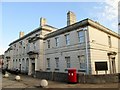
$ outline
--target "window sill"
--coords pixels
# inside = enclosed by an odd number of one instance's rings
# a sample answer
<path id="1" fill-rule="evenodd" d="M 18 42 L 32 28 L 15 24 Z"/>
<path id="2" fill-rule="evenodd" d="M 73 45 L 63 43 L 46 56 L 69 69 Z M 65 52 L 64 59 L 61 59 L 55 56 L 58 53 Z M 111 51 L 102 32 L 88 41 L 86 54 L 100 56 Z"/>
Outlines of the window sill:
<path id="1" fill-rule="evenodd" d="M 46 70 L 50 70 L 50 68 L 46 68 Z"/>
<path id="2" fill-rule="evenodd" d="M 57 68 L 55 68 L 55 71 L 59 71 L 59 69 Z"/>
<path id="3" fill-rule="evenodd" d="M 82 69 L 80 70 L 77 71 L 79 72 L 86 72 L 86 70 Z"/>
<path id="4" fill-rule="evenodd" d="M 65 69 L 65 71 L 68 71 L 68 69 Z"/>

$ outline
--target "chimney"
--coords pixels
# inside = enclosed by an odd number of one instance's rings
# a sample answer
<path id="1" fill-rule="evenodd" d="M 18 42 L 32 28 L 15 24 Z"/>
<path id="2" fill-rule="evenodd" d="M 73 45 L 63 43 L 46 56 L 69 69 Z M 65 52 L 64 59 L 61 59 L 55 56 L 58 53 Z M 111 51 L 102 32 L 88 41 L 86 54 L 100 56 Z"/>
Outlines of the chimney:
<path id="1" fill-rule="evenodd" d="M 46 19 L 42 17 L 40 19 L 40 26 L 42 26 L 46 25 Z"/>
<path id="2" fill-rule="evenodd" d="M 23 37 L 24 36 L 24 32 L 20 32 L 19 34 L 19 38 Z"/>
<path id="3" fill-rule="evenodd" d="M 73 12 L 69 11 L 67 14 L 67 26 L 68 26 L 75 23 L 76 21 L 76 16 Z"/>

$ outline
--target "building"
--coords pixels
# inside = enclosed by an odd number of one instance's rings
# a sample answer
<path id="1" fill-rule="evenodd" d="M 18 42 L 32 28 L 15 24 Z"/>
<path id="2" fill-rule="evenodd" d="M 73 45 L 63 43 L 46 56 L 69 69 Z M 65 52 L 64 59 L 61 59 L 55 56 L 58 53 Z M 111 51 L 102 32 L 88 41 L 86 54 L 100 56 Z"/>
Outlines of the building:
<path id="1" fill-rule="evenodd" d="M 4 57 L 4 55 L 0 55 L 0 70 L 2 68 Z"/>
<path id="2" fill-rule="evenodd" d="M 69 11 L 67 14 L 67 26 L 59 29 L 49 25 L 48 26 L 45 18 L 41 18 L 40 21 L 40 26 L 24 36 L 24 32 L 20 32 L 20 38 L 10 43 L 8 49 L 5 53 L 5 61 L 7 61 L 6 65 L 4 66 L 11 70 L 19 69 L 22 73 L 26 73 L 29 75 L 35 75 L 36 71 L 57 72 L 62 72 L 67 73 L 68 68 L 76 68 L 78 73 L 93 74 L 111 74 L 118 73 L 120 72 L 120 68 L 118 68 L 119 56 L 118 46 L 118 42 L 120 39 L 120 35 L 98 23 L 88 18 L 78 22 L 76 22 L 76 16 L 73 12 Z"/>

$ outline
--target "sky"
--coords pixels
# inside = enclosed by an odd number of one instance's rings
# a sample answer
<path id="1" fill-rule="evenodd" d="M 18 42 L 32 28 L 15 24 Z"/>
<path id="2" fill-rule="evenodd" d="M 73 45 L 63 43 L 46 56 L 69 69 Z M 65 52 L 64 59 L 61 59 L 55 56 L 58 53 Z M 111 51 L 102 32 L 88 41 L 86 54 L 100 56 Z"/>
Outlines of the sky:
<path id="1" fill-rule="evenodd" d="M 118 22 L 118 1 L 116 0 L 105 0 L 104 2 L 98 1 L 91 1 L 91 3 L 90 0 L 88 1 L 84 0 L 85 2 L 82 0 L 78 2 L 37 2 L 39 1 L 33 2 L 28 1 L 24 2 L 13 2 L 15 1 L 8 2 L 8 0 L 3 0 L 5 1 L 0 2 L 0 12 L 2 13 L 0 16 L 0 43 L 2 43 L 0 46 L 0 54 L 3 54 L 6 49 L 8 48 L 10 43 L 19 38 L 19 32 L 22 31 L 26 34 L 39 27 L 40 22 L 40 18 L 43 17 L 47 19 L 47 24 L 51 25 L 58 28 L 61 28 L 67 25 L 67 13 L 68 11 L 72 11 L 76 14 L 77 20 L 78 21 L 88 18 L 89 18 L 100 23 L 101 24 L 116 32 L 118 32 L 118 26 L 117 28 Z"/>

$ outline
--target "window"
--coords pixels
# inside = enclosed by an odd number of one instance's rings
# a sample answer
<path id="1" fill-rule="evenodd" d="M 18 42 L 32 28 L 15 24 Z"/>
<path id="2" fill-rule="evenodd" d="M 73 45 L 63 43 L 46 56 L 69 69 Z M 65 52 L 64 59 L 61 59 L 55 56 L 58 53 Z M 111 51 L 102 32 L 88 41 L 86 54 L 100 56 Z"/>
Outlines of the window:
<path id="1" fill-rule="evenodd" d="M 85 42 L 85 36 L 84 38 L 85 34 L 84 36 L 84 31 L 79 31 L 78 34 L 78 38 L 80 43 L 81 43 Z"/>
<path id="2" fill-rule="evenodd" d="M 34 49 L 35 51 L 36 48 L 36 42 L 33 43 Z"/>
<path id="3" fill-rule="evenodd" d="M 111 49 L 112 43 L 111 42 L 111 38 L 112 37 L 108 36 L 108 44 Z"/>
<path id="4" fill-rule="evenodd" d="M 15 68 L 15 60 L 13 58 L 13 68 Z"/>
<path id="5" fill-rule="evenodd" d="M 65 34 L 66 44 L 66 45 L 70 45 L 70 41 L 69 34 L 67 34 L 66 36 Z"/>
<path id="6" fill-rule="evenodd" d="M 16 69 L 17 67 L 18 62 L 16 58 Z"/>
<path id="7" fill-rule="evenodd" d="M 50 48 L 50 40 L 47 40 L 48 48 Z"/>
<path id="8" fill-rule="evenodd" d="M 68 68 L 72 67 L 70 65 L 70 57 L 65 57 L 66 62 L 67 66 L 66 64 L 67 68 Z"/>
<path id="9" fill-rule="evenodd" d="M 57 58 L 59 57 L 55 58 L 56 64 L 56 68 L 59 68 L 59 58 Z"/>
<path id="10" fill-rule="evenodd" d="M 80 67 L 80 69 L 84 70 L 85 68 L 85 56 L 83 55 L 79 56 L 78 57 Z"/>
<path id="11" fill-rule="evenodd" d="M 50 58 L 47 58 L 47 67 L 50 68 Z"/>
<path id="12" fill-rule="evenodd" d="M 25 61 L 23 57 L 22 62 L 22 70 L 24 70 L 25 65 Z"/>
<path id="13" fill-rule="evenodd" d="M 57 48 L 59 45 L 59 37 L 56 37 L 55 40 Z"/>

